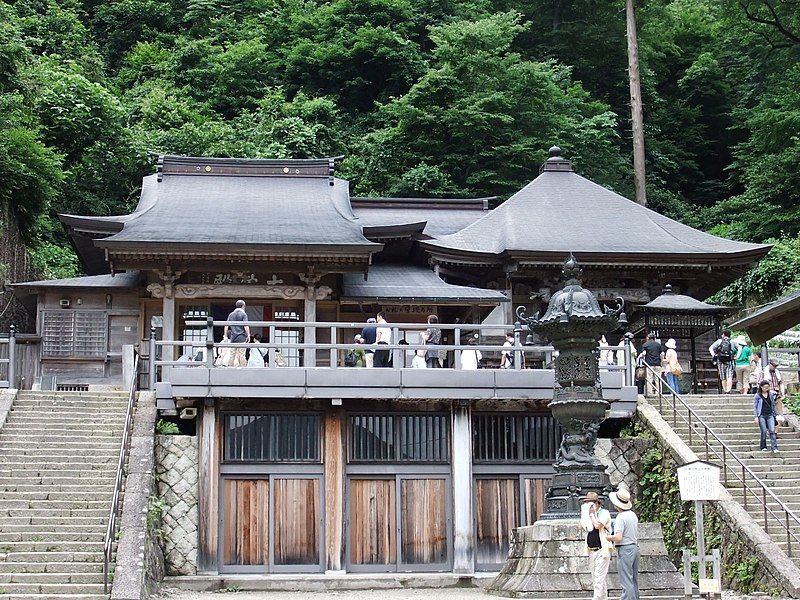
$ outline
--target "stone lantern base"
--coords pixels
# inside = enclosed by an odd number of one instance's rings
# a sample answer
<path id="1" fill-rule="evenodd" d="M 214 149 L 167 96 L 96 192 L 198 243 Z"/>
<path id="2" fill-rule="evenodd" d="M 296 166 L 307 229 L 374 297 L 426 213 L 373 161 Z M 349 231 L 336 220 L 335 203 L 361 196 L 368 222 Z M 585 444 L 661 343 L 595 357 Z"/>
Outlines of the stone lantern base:
<path id="1" fill-rule="evenodd" d="M 513 532 L 509 556 L 501 572 L 485 590 L 492 595 L 517 598 L 591 598 L 593 589 L 585 543 L 585 534 L 577 519 L 537 521 L 534 525 L 516 528 Z M 668 558 L 660 524 L 654 523 L 639 523 L 639 532 L 641 556 L 639 566 L 639 584 L 641 596 L 682 598 L 684 593 L 682 576 Z M 613 552 L 608 578 L 609 597 L 619 597 L 620 586 L 618 577 L 616 556 Z"/>

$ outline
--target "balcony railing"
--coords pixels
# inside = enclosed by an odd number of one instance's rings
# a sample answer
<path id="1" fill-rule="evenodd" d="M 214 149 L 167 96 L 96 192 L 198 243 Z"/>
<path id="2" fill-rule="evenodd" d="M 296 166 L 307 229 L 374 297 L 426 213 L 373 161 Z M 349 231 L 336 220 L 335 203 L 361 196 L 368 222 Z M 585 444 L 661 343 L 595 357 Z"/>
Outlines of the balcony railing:
<path id="1" fill-rule="evenodd" d="M 266 340 L 259 343 L 232 343 L 214 341 L 215 327 L 242 326 L 241 321 L 216 321 L 210 318 L 204 321 L 186 321 L 186 327 L 205 328 L 205 335 L 199 339 L 175 341 L 156 340 L 155 329 L 151 330 L 149 357 L 149 382 L 152 389 L 157 381 L 163 380 L 165 371 L 175 368 L 205 367 L 210 369 L 227 368 L 218 364 L 219 354 L 239 348 L 263 350 L 265 367 L 290 369 L 320 367 L 332 369 L 355 368 L 345 366 L 344 359 L 348 352 L 355 349 L 370 351 L 388 351 L 392 354 L 389 368 L 395 370 L 409 368 L 416 350 L 443 351 L 447 356 L 445 369 L 458 370 L 462 369 L 461 356 L 463 352 L 477 350 L 483 355 L 481 368 L 500 368 L 502 353 L 508 353 L 513 357 L 511 369 L 549 368 L 556 352 L 552 346 L 523 344 L 521 340 L 522 328 L 518 325 L 434 324 L 453 341 L 439 345 L 406 342 L 432 326 L 426 323 L 388 323 L 379 325 L 391 329 L 391 344 L 361 344 L 339 342 L 341 338 L 351 339 L 366 326 L 375 324 L 349 322 L 251 321 L 246 323 L 250 328 L 263 330 Z M 633 366 L 630 343 L 626 339 L 621 346 L 598 346 L 598 353 L 611 352 L 615 364 L 602 364 L 600 370 L 622 372 L 625 386 L 633 385 Z M 494 340 L 505 339 L 505 332 L 514 331 L 514 342 L 510 345 Z M 476 344 L 464 343 L 476 334 L 481 342 Z M 324 338 L 331 341 L 309 341 Z"/>

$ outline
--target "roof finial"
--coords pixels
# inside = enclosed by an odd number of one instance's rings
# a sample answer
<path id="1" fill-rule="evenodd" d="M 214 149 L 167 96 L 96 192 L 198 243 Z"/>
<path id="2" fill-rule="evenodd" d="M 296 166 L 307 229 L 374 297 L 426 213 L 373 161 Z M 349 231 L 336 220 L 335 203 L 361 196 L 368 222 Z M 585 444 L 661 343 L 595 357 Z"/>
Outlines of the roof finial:
<path id="1" fill-rule="evenodd" d="M 566 159 L 562 156 L 562 151 L 560 147 L 554 144 L 549 150 L 549 157 L 542 166 L 539 173 L 546 171 L 561 171 L 572 172 L 572 167 L 570 161 Z"/>
<path id="2" fill-rule="evenodd" d="M 560 157 L 561 155 L 561 149 L 558 145 L 553 145 L 549 150 L 549 156 L 552 157 Z"/>
<path id="3" fill-rule="evenodd" d="M 570 252 L 569 256 L 565 261 L 562 267 L 562 271 L 564 275 L 568 281 L 574 280 L 578 280 L 582 272 L 582 270 L 572 252 Z"/>
<path id="4" fill-rule="evenodd" d="M 671 284 L 666 284 L 663 289 L 663 294 L 671 294 L 673 293 L 673 289 Z"/>

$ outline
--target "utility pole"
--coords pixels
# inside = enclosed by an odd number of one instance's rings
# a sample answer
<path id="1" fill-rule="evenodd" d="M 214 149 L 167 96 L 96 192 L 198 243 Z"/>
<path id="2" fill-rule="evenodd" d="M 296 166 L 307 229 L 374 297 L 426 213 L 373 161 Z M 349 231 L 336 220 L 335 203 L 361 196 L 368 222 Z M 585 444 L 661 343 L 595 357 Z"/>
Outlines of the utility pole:
<path id="1" fill-rule="evenodd" d="M 635 201 L 642 206 L 647 206 L 645 179 L 645 161 L 643 116 L 637 34 L 634 0 L 626 0 L 626 13 L 629 83 L 630 88 L 632 133 L 635 194 Z"/>

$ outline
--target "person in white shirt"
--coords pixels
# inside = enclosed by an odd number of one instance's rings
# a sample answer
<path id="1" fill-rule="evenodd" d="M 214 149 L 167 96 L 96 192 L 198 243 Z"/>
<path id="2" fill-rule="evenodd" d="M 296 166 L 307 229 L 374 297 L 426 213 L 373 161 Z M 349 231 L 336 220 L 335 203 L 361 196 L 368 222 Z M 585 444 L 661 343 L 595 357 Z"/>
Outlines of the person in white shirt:
<path id="1" fill-rule="evenodd" d="M 589 492 L 583 499 L 583 503 L 581 507 L 581 524 L 587 535 L 587 550 L 589 558 L 589 570 L 592 577 L 594 593 L 593 600 L 608 600 L 607 583 L 607 575 L 610 564 L 610 551 L 612 544 L 605 535 L 610 531 L 611 523 L 611 514 L 603 507 L 597 492 Z"/>
<path id="2" fill-rule="evenodd" d="M 482 355 L 480 351 L 476 349 L 468 349 L 461 352 L 460 362 L 462 370 L 478 370 Z M 478 334 L 474 334 L 468 341 L 468 345 L 475 346 L 478 344 Z"/>
<path id="3" fill-rule="evenodd" d="M 391 344 L 391 328 L 386 325 L 385 315 L 382 311 L 377 314 L 376 345 L 384 345 Z M 391 354 L 390 350 L 379 349 L 375 351 L 374 362 L 374 367 L 389 367 L 391 363 L 390 358 Z"/>
<path id="4" fill-rule="evenodd" d="M 417 349 L 415 352 L 415 356 L 413 357 L 411 367 L 414 368 L 419 368 L 423 369 L 427 368 L 426 357 L 425 359 L 426 351 L 423 349 Z"/>
<path id="5" fill-rule="evenodd" d="M 514 362 L 514 353 L 509 350 L 503 350 L 501 354 L 501 359 L 500 368 L 505 369 L 509 369 L 513 368 Z M 514 342 L 515 340 L 513 331 L 506 334 L 506 340 L 502 347 L 506 347 L 510 348 L 514 346 Z"/>

